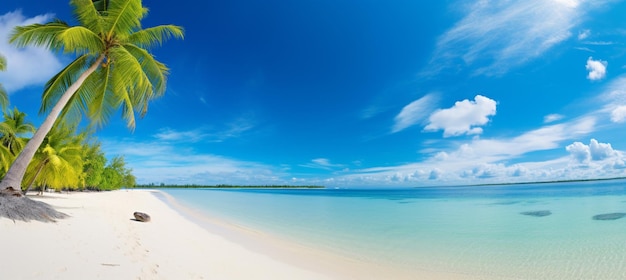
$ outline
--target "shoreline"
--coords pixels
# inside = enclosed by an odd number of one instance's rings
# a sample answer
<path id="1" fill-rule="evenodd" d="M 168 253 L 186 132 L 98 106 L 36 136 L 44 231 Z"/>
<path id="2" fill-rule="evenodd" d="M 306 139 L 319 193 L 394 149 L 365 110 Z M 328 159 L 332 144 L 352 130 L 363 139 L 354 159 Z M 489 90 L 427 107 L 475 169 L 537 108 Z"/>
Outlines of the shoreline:
<path id="1" fill-rule="evenodd" d="M 351 259 L 275 237 L 262 232 L 242 227 L 230 222 L 217 219 L 181 204 L 167 194 L 158 190 L 119 190 L 109 192 L 49 194 L 29 197 L 49 204 L 70 216 L 55 223 L 23 222 L 0 219 L 0 229 L 3 233 L 0 244 L 4 252 L 0 256 L 0 270 L 6 279 L 471 279 L 472 276 L 430 271 L 403 271 L 373 263 Z M 135 222 L 132 214 L 136 211 L 148 213 L 153 220 L 147 223 Z"/>

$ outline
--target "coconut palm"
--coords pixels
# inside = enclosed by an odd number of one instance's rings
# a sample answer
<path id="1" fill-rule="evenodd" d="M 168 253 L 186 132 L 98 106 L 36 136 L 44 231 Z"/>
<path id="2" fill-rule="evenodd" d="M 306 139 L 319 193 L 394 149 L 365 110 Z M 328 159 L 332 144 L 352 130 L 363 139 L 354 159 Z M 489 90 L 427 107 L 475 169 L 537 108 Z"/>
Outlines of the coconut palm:
<path id="1" fill-rule="evenodd" d="M 87 133 L 75 134 L 76 128 L 62 123 L 53 127 L 53 128 L 44 139 L 44 141 L 33 158 L 27 170 L 26 174 L 27 188 L 24 193 L 28 192 L 34 184 L 41 187 L 48 186 L 58 190 L 64 187 L 78 186 L 83 167 L 83 161 L 82 154 L 83 142 L 86 137 Z"/>
<path id="2" fill-rule="evenodd" d="M 142 116 L 147 112 L 148 102 L 164 93 L 168 71 L 165 65 L 154 58 L 147 48 L 160 44 L 170 38 L 183 38 L 182 28 L 174 25 L 163 25 L 142 29 L 141 21 L 147 13 L 140 0 L 120 0 L 98 1 L 98 7 L 90 0 L 71 0 L 69 4 L 73 7 L 76 20 L 80 25 L 70 26 L 64 22 L 57 20 L 44 24 L 33 24 L 16 28 L 9 41 L 19 47 L 32 46 L 43 46 L 52 50 L 76 54 L 77 58 L 46 83 L 41 112 L 48 112 L 48 116 L 14 162 L 0 184 L 0 192 L 12 196 L 21 196 L 20 185 L 28 164 L 61 113 L 76 116 L 85 112 L 97 126 L 104 124 L 112 114 L 121 107 L 123 117 L 127 120 L 129 128 L 134 128 L 136 113 Z"/>
<path id="3" fill-rule="evenodd" d="M 26 121 L 26 115 L 24 112 L 20 112 L 16 107 L 11 111 L 4 113 L 4 121 L 0 123 L 0 143 L 8 148 L 12 154 L 17 155 L 21 151 L 27 140 L 24 135 L 35 132 L 35 128 L 32 123 Z"/>
<path id="4" fill-rule="evenodd" d="M 12 111 L 4 112 L 4 120 L 0 124 L 0 174 L 5 174 L 14 158 L 22 149 L 28 139 L 23 136 L 35 132 L 35 127 L 30 123 L 26 121 L 26 115 L 24 112 L 20 112 L 16 107 Z"/>
<path id="5" fill-rule="evenodd" d="M 1 83 L 0 86 L 0 106 L 2 109 L 3 110 L 8 106 L 9 102 L 7 93 Z M 0 71 L 5 71 L 7 66 L 6 59 L 0 53 Z"/>

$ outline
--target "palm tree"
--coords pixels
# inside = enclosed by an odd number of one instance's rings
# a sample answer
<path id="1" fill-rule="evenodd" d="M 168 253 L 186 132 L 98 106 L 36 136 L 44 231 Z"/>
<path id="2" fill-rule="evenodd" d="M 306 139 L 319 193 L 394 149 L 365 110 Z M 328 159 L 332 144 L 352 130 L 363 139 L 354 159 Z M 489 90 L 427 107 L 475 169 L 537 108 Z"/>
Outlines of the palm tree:
<path id="1" fill-rule="evenodd" d="M 16 107 L 11 111 L 4 113 L 4 121 L 0 123 L 0 143 L 8 148 L 12 154 L 16 155 L 20 152 L 27 141 L 27 138 L 22 137 L 23 135 L 35 132 L 35 128 L 32 123 L 26 122 L 26 115 L 24 112 L 20 112 Z"/>
<path id="2" fill-rule="evenodd" d="M 0 184 L 0 193 L 12 196 L 21 196 L 20 187 L 28 164 L 61 113 L 76 116 L 80 113 L 86 113 L 96 125 L 101 125 L 107 121 L 110 115 L 121 107 L 123 116 L 127 121 L 129 128 L 135 128 L 135 112 L 143 116 L 147 112 L 148 102 L 164 93 L 168 71 L 165 65 L 154 58 L 147 48 L 160 44 L 171 37 L 183 38 L 183 28 L 172 25 L 164 25 L 143 29 L 140 22 L 147 13 L 140 0 L 120 0 L 96 1 L 107 7 L 98 7 L 90 0 L 71 0 L 70 4 L 73 8 L 78 26 L 70 26 L 64 22 L 57 20 L 44 24 L 33 24 L 16 28 L 9 41 L 19 47 L 32 46 L 43 46 L 55 51 L 62 51 L 66 53 L 75 53 L 78 57 L 48 82 L 43 93 L 42 112 L 49 112 L 47 117 L 12 165 Z"/>
<path id="3" fill-rule="evenodd" d="M 7 93 L 1 83 L 0 86 L 0 106 L 2 109 L 3 110 L 8 106 L 9 102 Z M 6 59 L 0 53 L 0 71 L 5 71 L 7 66 Z"/>
<path id="4" fill-rule="evenodd" d="M 35 132 L 35 127 L 30 123 L 25 120 L 26 116 L 25 112 L 20 112 L 16 107 L 12 111 L 4 112 L 4 120 L 0 124 L 0 174 L 6 173 L 11 163 L 23 148 L 28 139 L 23 135 Z"/>
<path id="5" fill-rule="evenodd" d="M 83 167 L 83 141 L 86 139 L 87 133 L 75 134 L 76 128 L 62 124 L 58 124 L 48 133 L 27 169 L 26 176 L 28 182 L 27 187 L 24 193 L 28 192 L 33 185 L 37 185 L 42 187 L 47 186 L 60 190 L 64 187 L 78 186 Z"/>

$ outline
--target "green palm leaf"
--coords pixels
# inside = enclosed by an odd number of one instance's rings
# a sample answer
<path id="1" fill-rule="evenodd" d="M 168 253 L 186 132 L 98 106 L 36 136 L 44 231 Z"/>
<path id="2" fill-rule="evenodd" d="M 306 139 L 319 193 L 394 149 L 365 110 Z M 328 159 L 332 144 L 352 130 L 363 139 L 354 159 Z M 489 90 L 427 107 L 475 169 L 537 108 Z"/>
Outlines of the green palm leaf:
<path id="1" fill-rule="evenodd" d="M 8 105 L 9 103 L 8 95 L 1 83 L 0 86 L 0 108 L 4 111 Z M 7 66 L 6 60 L 4 56 L 0 55 L 0 71 L 5 71 L 6 69 L 6 64 Z"/>
<path id="2" fill-rule="evenodd" d="M 136 45 L 143 48 L 148 48 L 157 45 L 161 45 L 165 41 L 171 38 L 183 39 L 184 35 L 184 32 L 182 28 L 174 25 L 162 25 L 153 27 L 140 30 L 128 36 L 126 42 L 132 42 Z"/>
<path id="3" fill-rule="evenodd" d="M 79 55 L 84 54 L 92 54 L 102 52 L 105 48 L 105 44 L 99 36 L 95 33 L 89 29 L 81 26 L 76 26 L 65 29 L 58 34 L 57 39 L 59 40 L 66 50 L 72 50 Z"/>
<path id="4" fill-rule="evenodd" d="M 55 21 L 45 24 L 34 24 L 26 26 L 19 26 L 15 28 L 10 38 L 10 42 L 18 47 L 35 46 L 45 47 L 54 51 L 62 51 L 65 47 L 57 40 L 58 34 L 70 27 L 66 23 L 59 21 Z M 72 51 L 68 49 L 67 51 Z"/>
<path id="5" fill-rule="evenodd" d="M 96 34 L 102 34 L 105 32 L 104 21 L 99 11 L 102 11 L 106 9 L 103 5 L 103 1 L 79 0 L 71 0 L 70 4 L 74 9 L 74 14 L 80 23 L 80 25 L 90 30 Z"/>
<path id="6" fill-rule="evenodd" d="M 6 60 L 4 56 L 0 55 L 0 71 L 5 71 L 6 69 Z"/>
<path id="7" fill-rule="evenodd" d="M 107 18 L 106 23 L 108 24 L 107 29 L 107 37 L 112 38 L 115 36 L 119 38 L 127 37 L 133 31 L 141 28 L 141 19 L 147 14 L 147 10 L 141 5 L 141 1 L 135 0 L 119 0 L 117 1 L 109 1 L 109 5 L 107 11 Z"/>

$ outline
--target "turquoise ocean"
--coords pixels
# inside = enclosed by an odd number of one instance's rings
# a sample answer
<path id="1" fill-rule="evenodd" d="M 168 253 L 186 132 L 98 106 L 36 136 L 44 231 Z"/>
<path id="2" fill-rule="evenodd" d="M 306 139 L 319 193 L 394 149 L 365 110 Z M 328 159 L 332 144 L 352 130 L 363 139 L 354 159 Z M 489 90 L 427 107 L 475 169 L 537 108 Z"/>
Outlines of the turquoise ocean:
<path id="1" fill-rule="evenodd" d="M 280 190 L 258 189 L 166 189 L 165 191 L 183 205 L 238 225 L 359 260 L 395 267 L 433 271 L 443 271 L 488 278 L 521 279 L 626 279 L 626 217 L 619 218 L 626 214 L 626 180 L 511 185 L 450 187 L 430 187 L 406 189 L 284 189 Z M 615 214 L 607 220 L 593 218 L 603 214 Z"/>

